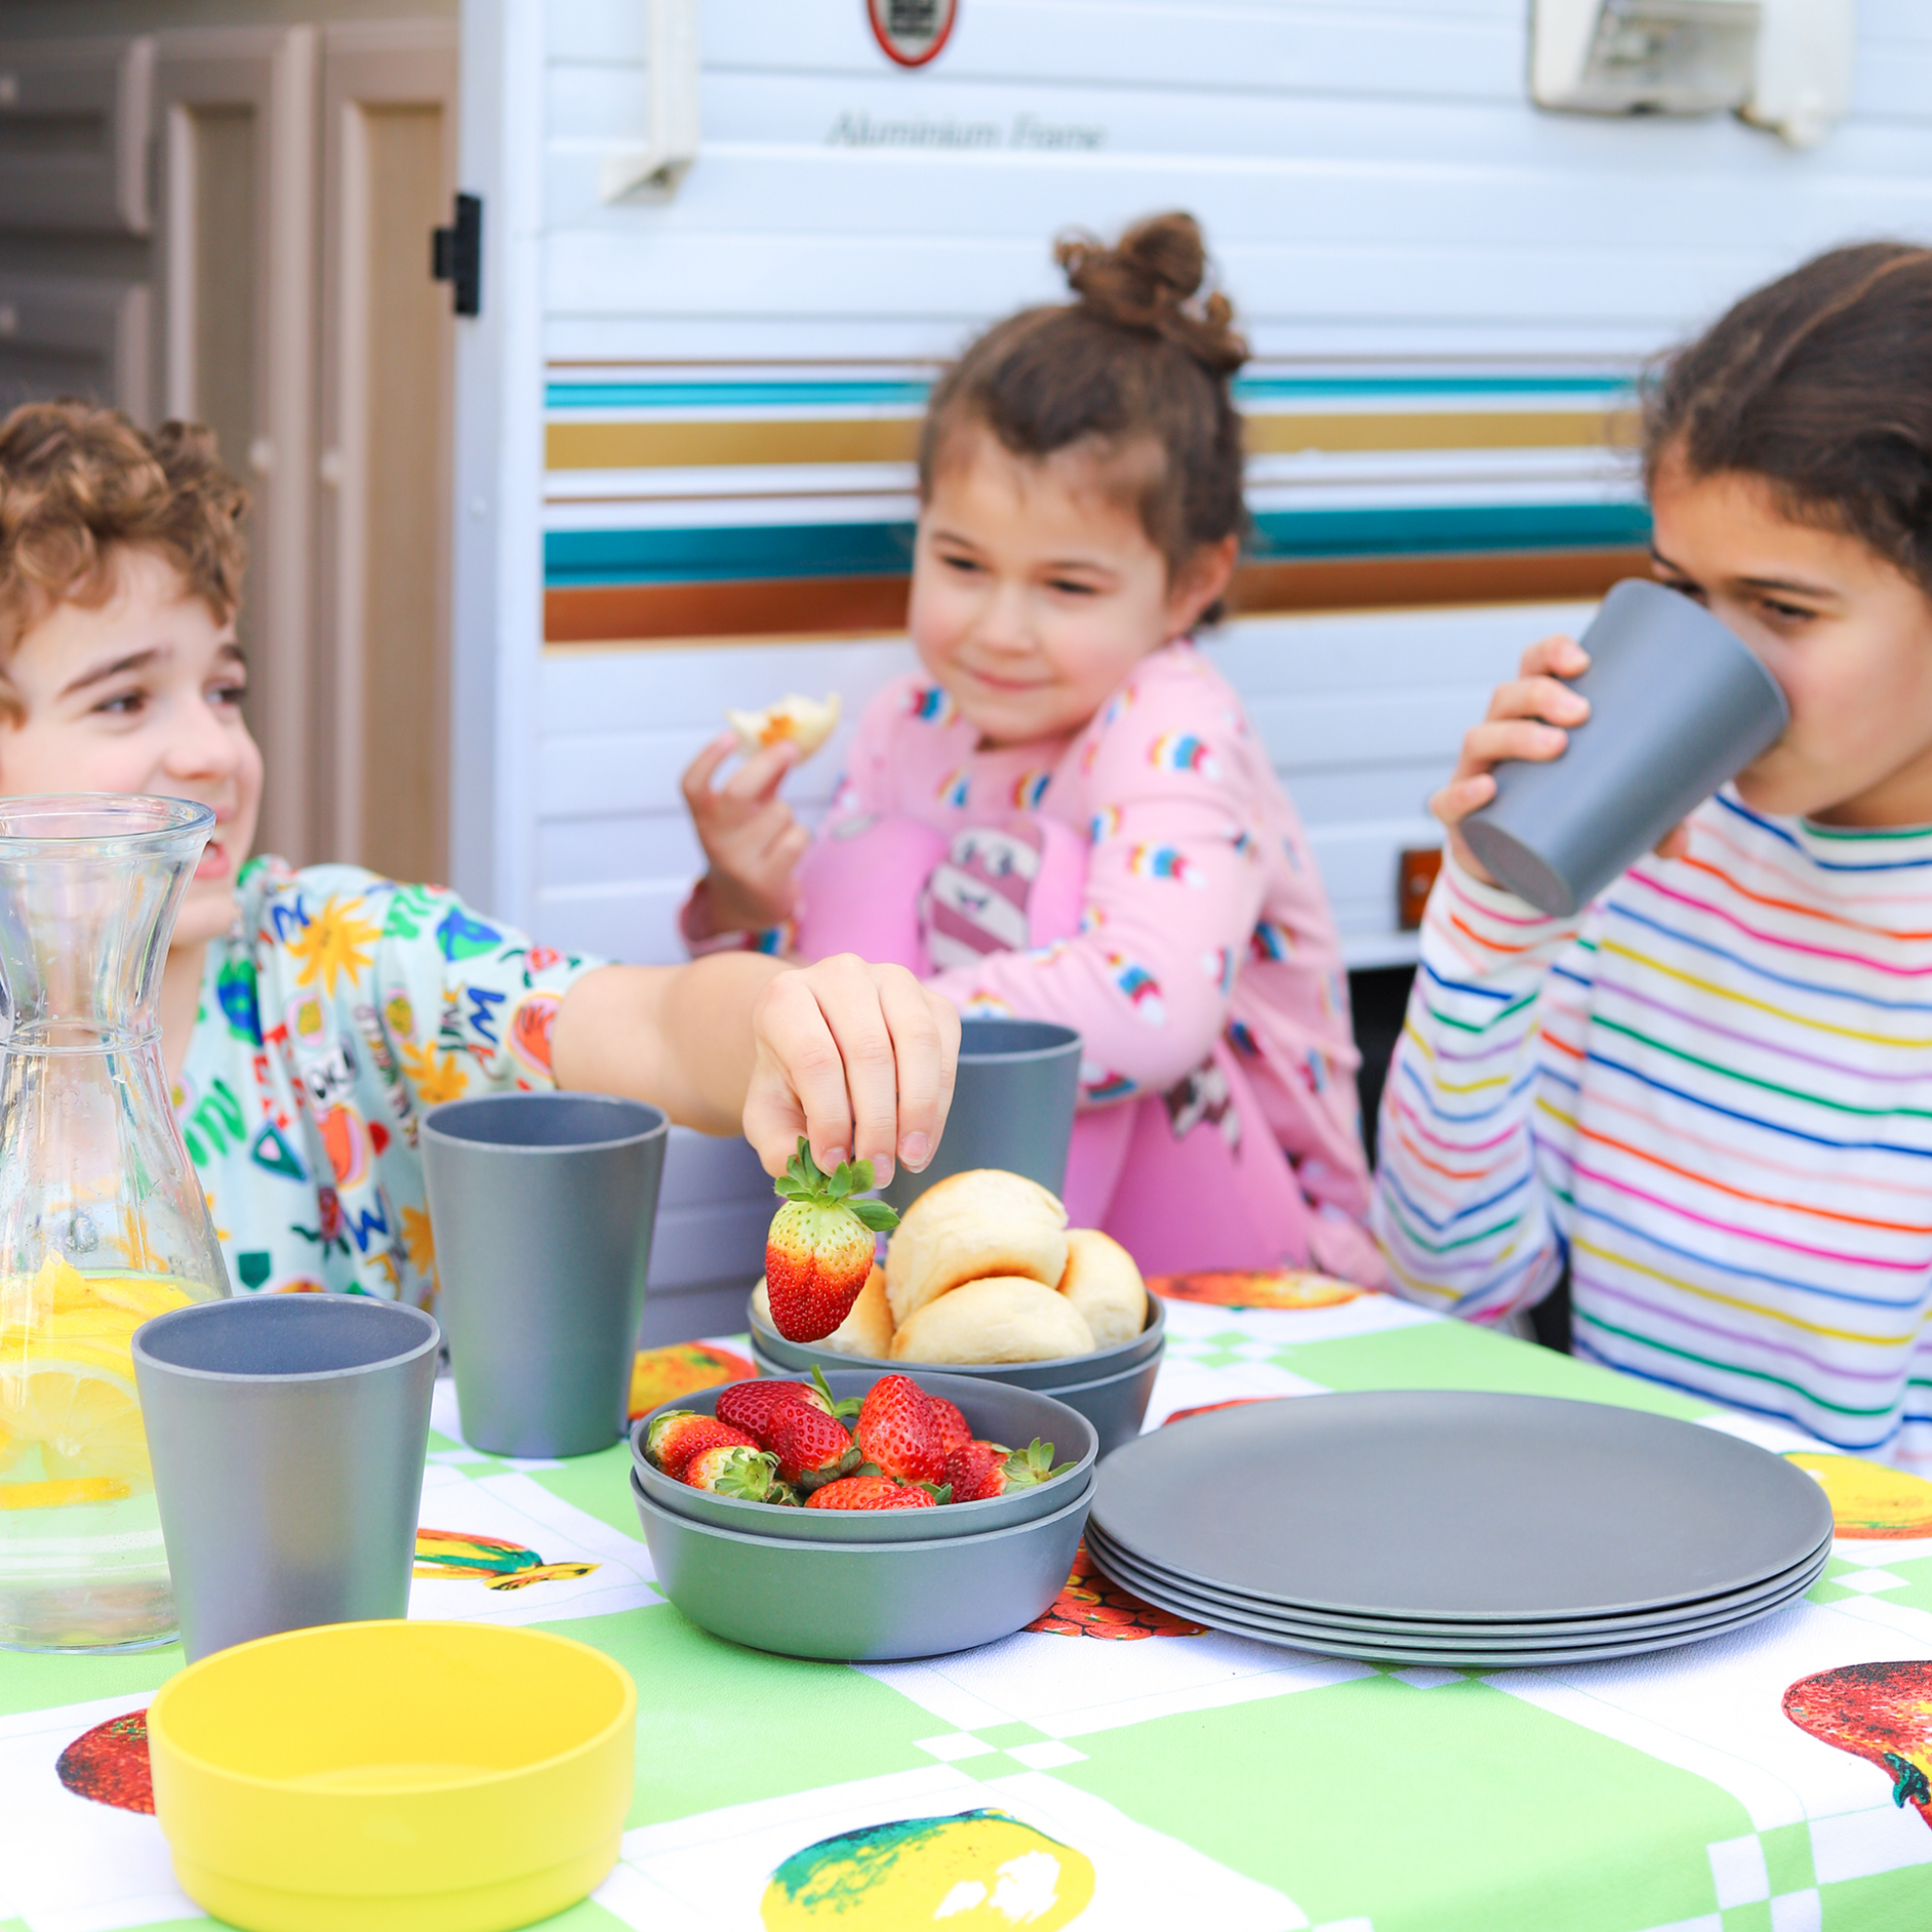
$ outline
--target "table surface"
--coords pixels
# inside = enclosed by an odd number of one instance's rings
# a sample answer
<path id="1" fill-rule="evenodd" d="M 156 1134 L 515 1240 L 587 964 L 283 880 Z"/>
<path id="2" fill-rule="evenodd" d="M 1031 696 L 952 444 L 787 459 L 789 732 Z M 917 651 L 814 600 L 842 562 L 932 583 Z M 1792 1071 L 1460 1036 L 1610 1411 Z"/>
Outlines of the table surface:
<path id="1" fill-rule="evenodd" d="M 1090 1881 L 1081 1927 L 1354 1932 L 1919 1932 L 1932 1921 L 1932 1807 L 1892 1801 L 1932 1760 L 1932 1699 L 1907 1706 L 1906 1731 L 1849 1727 L 1834 1744 L 1783 1716 L 1786 1687 L 1826 1668 L 1870 1665 L 1875 1694 L 1924 1677 L 1932 1651 L 1932 1537 L 1843 1536 L 1809 1600 L 1730 1637 L 1631 1661 L 1490 1673 L 1365 1666 L 1207 1632 L 1151 1610 L 1080 1569 L 1041 1624 L 984 1649 L 929 1661 L 863 1667 L 790 1661 L 740 1649 L 700 1633 L 654 1591 L 621 1448 L 570 1462 L 510 1461 L 465 1448 L 448 1384 L 439 1387 L 421 1521 L 449 1535 L 497 1540 L 505 1575 L 423 1576 L 412 1586 L 411 1615 L 545 1625 L 605 1650 L 631 1670 L 640 1693 L 635 1793 L 620 1864 L 592 1898 L 548 1923 L 569 1930 L 897 1926 L 887 1864 L 963 1857 L 957 1814 L 998 1809 L 1050 1842 L 1047 1858 L 1009 1860 L 993 1890 L 972 1880 L 948 1894 L 945 1927 L 1058 1927 Z M 177 1886 L 155 1818 L 74 1794 L 56 1773 L 63 1748 L 91 1726 L 138 1710 L 182 1661 L 174 1647 L 115 1658 L 0 1656 L 0 1932 L 115 1932 L 202 1919 Z M 1816 1446 L 1782 1430 L 1374 1295 L 1327 1307 L 1279 1311 L 1171 1302 L 1169 1349 L 1147 1424 L 1218 1401 L 1372 1388 L 1464 1388 L 1572 1396 L 1685 1416 L 1782 1449 Z M 876 1830 L 866 1886 L 840 1836 Z"/>

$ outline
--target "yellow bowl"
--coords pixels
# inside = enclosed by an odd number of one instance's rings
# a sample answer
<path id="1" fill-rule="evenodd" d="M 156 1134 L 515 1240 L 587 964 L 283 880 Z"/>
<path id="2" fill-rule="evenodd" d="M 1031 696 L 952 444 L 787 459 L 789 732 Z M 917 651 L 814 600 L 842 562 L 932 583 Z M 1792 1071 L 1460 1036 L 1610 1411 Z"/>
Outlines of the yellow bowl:
<path id="1" fill-rule="evenodd" d="M 602 1880 L 615 1862 L 631 1795 L 636 1691 L 627 1672 L 597 1650 L 545 1632 L 481 1624 L 395 1620 L 329 1625 L 271 1636 L 211 1655 L 172 1679 L 151 1702 L 148 1724 L 156 1811 L 184 1890 L 214 1917 L 249 1932 L 506 1932 L 569 1907 Z"/>

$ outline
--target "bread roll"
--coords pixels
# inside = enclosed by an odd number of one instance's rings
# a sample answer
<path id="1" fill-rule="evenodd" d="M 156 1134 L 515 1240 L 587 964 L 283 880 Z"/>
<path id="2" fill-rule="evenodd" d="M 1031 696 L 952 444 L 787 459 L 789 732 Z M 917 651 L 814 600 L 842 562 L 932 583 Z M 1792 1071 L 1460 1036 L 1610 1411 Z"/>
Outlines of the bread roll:
<path id="1" fill-rule="evenodd" d="M 971 1281 L 926 1304 L 901 1324 L 894 1337 L 893 1354 L 896 1360 L 938 1365 L 1045 1360 L 1091 1352 L 1095 1342 L 1085 1320 L 1067 1299 L 1030 1277 L 999 1276 Z"/>
<path id="2" fill-rule="evenodd" d="M 974 1170 L 954 1174 L 934 1184 L 913 1201 L 890 1239 L 886 1264 L 887 1292 L 895 1323 L 901 1326 L 917 1310 L 965 1282 L 993 1276 L 1025 1276 L 1050 1289 L 1058 1283 L 1066 1264 L 1065 1210 L 1059 1200 L 1036 1182 L 1003 1170 Z"/>
<path id="3" fill-rule="evenodd" d="M 895 1332 L 893 1318 L 887 1298 L 884 1269 L 875 1265 L 857 1301 L 841 1325 L 817 1345 L 843 1354 L 879 1359 L 890 1358 Z"/>
<path id="4" fill-rule="evenodd" d="M 773 744 L 789 740 L 797 745 L 800 763 L 824 744 L 836 726 L 840 715 L 840 695 L 835 691 L 821 703 L 794 693 L 757 712 L 728 710 L 725 716 L 739 740 L 740 749 L 748 757 Z"/>
<path id="5" fill-rule="evenodd" d="M 889 1359 L 895 1329 L 886 1296 L 884 1271 L 876 1264 L 852 1309 L 840 1326 L 815 1345 L 851 1356 Z M 772 1326 L 766 1282 L 761 1278 L 754 1293 L 753 1304 L 756 1316 L 767 1326 Z"/>
<path id="6" fill-rule="evenodd" d="M 1096 1348 L 1106 1348 L 1129 1341 L 1144 1331 L 1149 1305 L 1144 1281 L 1131 1255 L 1119 1244 L 1099 1230 L 1080 1229 L 1067 1231 L 1068 1259 L 1066 1270 L 1059 1283 L 1059 1293 L 1080 1312 L 1092 1332 Z"/>

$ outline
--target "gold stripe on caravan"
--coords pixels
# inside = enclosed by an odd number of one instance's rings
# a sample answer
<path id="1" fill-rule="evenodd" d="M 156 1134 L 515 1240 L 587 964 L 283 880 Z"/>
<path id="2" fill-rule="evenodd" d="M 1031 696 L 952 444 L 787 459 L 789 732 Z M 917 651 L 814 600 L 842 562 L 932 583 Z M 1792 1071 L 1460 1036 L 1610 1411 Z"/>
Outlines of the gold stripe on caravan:
<path id="1" fill-rule="evenodd" d="M 549 472 L 910 462 L 916 454 L 919 419 L 906 417 L 707 421 L 553 421 L 546 429 L 546 465 Z M 1251 454 L 1284 454 L 1311 450 L 1336 453 L 1628 446 L 1633 441 L 1634 415 L 1629 410 L 1249 414 L 1246 445 Z"/>

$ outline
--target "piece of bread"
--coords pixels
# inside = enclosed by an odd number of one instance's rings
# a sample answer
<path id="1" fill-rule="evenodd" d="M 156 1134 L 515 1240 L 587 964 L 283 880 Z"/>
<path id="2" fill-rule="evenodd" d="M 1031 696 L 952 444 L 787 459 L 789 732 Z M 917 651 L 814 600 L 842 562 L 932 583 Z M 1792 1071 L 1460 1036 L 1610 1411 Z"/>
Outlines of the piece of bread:
<path id="1" fill-rule="evenodd" d="M 1035 1181 L 1003 1170 L 972 1170 L 951 1175 L 922 1192 L 909 1206 L 889 1241 L 886 1264 L 887 1292 L 896 1325 L 902 1325 L 916 1311 L 965 1282 L 993 1276 L 1022 1276 L 1055 1288 L 1066 1266 L 1065 1208 L 1054 1195 Z"/>
<path id="2" fill-rule="evenodd" d="M 822 747 L 836 727 L 840 716 L 840 698 L 836 690 L 821 702 L 793 693 L 759 711 L 728 710 L 726 716 L 746 756 L 787 739 L 796 745 L 800 763 Z"/>
<path id="3" fill-rule="evenodd" d="M 1000 1276 L 970 1281 L 927 1303 L 898 1327 L 893 1340 L 893 1359 L 923 1364 L 962 1364 L 1045 1360 L 1092 1352 L 1095 1340 L 1085 1320 L 1065 1297 L 1029 1277 Z"/>
<path id="4" fill-rule="evenodd" d="M 852 1309 L 840 1326 L 815 1345 L 847 1355 L 877 1359 L 890 1358 L 895 1328 L 886 1295 L 884 1270 L 876 1264 Z M 754 1293 L 753 1305 L 757 1317 L 767 1326 L 776 1327 L 771 1318 L 766 1282 L 761 1277 Z"/>
<path id="5" fill-rule="evenodd" d="M 839 1327 L 817 1345 L 843 1354 L 886 1360 L 891 1356 L 895 1328 L 886 1293 L 885 1274 L 882 1267 L 875 1265 L 853 1308 Z"/>
<path id="6" fill-rule="evenodd" d="M 1107 1348 L 1133 1339 L 1145 1330 L 1149 1298 L 1144 1281 L 1131 1255 L 1118 1243 L 1097 1229 L 1068 1229 L 1068 1264 L 1059 1284 L 1059 1292 L 1082 1315 L 1092 1332 L 1096 1348 Z"/>

